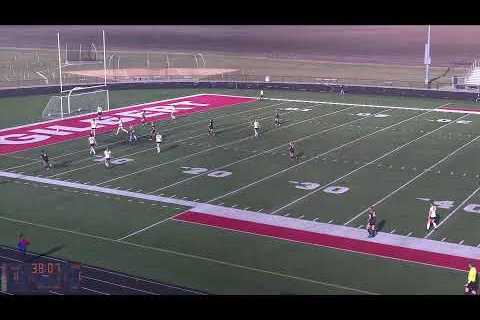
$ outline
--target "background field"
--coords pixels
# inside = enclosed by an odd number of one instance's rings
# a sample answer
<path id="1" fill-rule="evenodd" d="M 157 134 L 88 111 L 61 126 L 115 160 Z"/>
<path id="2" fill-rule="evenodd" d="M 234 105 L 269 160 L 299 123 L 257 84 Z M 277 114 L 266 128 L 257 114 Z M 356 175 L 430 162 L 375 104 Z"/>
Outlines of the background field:
<path id="1" fill-rule="evenodd" d="M 127 144 L 124 138 L 106 134 L 98 137 L 99 144 L 112 146 L 113 158 L 127 158 L 135 160 L 108 170 L 88 156 L 87 143 L 82 139 L 47 147 L 56 168 L 46 173 L 40 166 L 38 149 L 0 157 L 0 170 L 160 195 L 318 221 L 360 227 L 364 226 L 366 217 L 359 214 L 370 205 L 381 200 L 377 206 L 381 231 L 424 238 L 427 203 L 416 198 L 429 198 L 441 201 L 454 201 L 450 207 L 440 210 L 441 228 L 428 237 L 434 239 L 474 246 L 480 244 L 480 237 L 476 231 L 480 222 L 478 214 L 465 211 L 466 205 L 478 203 L 478 166 L 479 116 L 412 110 L 341 105 L 347 103 L 430 109 L 444 105 L 476 108 L 476 104 L 468 102 L 398 97 L 358 96 L 348 95 L 341 97 L 327 93 L 268 91 L 267 97 L 340 103 L 322 104 L 265 100 L 197 114 L 157 124 L 167 139 L 160 155 L 155 154 L 152 143 L 145 139 L 134 145 Z M 32 251 L 43 252 L 63 244 L 56 256 L 213 293 L 228 294 L 462 294 L 465 274 L 461 272 L 306 245 L 174 221 L 170 218 L 187 208 L 170 204 L 154 203 L 92 192 L 80 192 L 57 186 L 1 179 L 2 201 L 0 205 L 0 243 L 13 246 L 18 233 L 23 232 L 32 239 Z M 0 128 L 38 121 L 48 96 L 0 98 Z M 258 92 L 233 90 L 176 90 L 117 90 L 111 93 L 111 103 L 114 107 L 205 92 L 254 96 Z M 317 183 L 323 186 L 331 184 L 349 187 L 345 194 L 328 194 L 320 189 L 307 197 L 309 191 L 297 189 L 291 180 Z M 233 173 L 224 179 L 184 174 L 184 166 L 227 170 Z M 297 163 L 288 159 L 286 143 L 295 139 L 302 159 Z M 253 140 L 249 122 L 258 117 L 263 125 L 263 136 Z M 208 137 L 206 128 L 209 118 L 215 119 L 218 133 L 217 137 Z M 278 129 L 272 125 L 275 109 L 280 111 L 283 123 Z M 156 225 L 123 240 L 119 239 L 152 224 Z M 145 135 L 146 129 L 139 128 L 138 132 Z M 407 182 L 406 188 L 394 191 Z"/>

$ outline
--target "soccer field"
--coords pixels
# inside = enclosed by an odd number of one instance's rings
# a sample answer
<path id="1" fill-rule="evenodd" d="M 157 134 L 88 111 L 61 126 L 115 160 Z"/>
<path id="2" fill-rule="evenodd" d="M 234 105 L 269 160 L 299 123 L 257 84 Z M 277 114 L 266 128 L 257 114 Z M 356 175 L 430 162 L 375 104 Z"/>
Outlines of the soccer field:
<path id="1" fill-rule="evenodd" d="M 368 241 L 422 242 L 434 247 L 471 252 L 473 261 L 480 242 L 480 195 L 478 164 L 480 138 L 480 123 L 474 102 L 429 99 L 286 91 L 268 91 L 264 100 L 256 100 L 157 122 L 157 128 L 164 137 L 161 153 L 157 155 L 154 143 L 147 138 L 148 128 L 137 126 L 138 142 L 130 145 L 125 134 L 116 136 L 108 132 L 97 135 L 99 156 L 108 144 L 115 164 L 108 170 L 98 158 L 89 156 L 87 138 L 82 138 L 46 146 L 54 168 L 48 171 L 43 169 L 39 158 L 41 147 L 0 156 L 0 185 L 2 197 L 0 208 L 0 243 L 13 246 L 19 232 L 32 239 L 31 250 L 41 252 L 63 244 L 55 256 L 215 294 L 462 294 L 466 273 L 454 263 L 432 263 L 434 259 L 401 257 L 355 248 L 357 242 L 317 243 L 306 236 L 278 235 L 264 225 L 288 227 L 311 231 L 313 224 L 366 239 L 366 208 L 375 205 L 380 234 Z M 254 97 L 259 93 L 249 90 L 187 89 L 151 90 L 111 91 L 111 106 L 117 107 L 200 94 L 212 94 Z M 0 129 L 38 121 L 49 96 L 0 98 Z M 429 199 L 435 200 L 439 208 L 439 229 L 426 232 L 425 225 Z M 293 140 L 300 156 L 297 162 L 289 158 L 288 145 Z M 260 137 L 254 138 L 251 123 L 257 118 L 262 126 Z M 217 135 L 209 137 L 207 129 L 209 119 L 214 119 Z M 281 125 L 276 127 L 273 120 L 276 109 L 281 115 Z M 208 215 L 210 210 L 215 211 L 215 219 Z"/>

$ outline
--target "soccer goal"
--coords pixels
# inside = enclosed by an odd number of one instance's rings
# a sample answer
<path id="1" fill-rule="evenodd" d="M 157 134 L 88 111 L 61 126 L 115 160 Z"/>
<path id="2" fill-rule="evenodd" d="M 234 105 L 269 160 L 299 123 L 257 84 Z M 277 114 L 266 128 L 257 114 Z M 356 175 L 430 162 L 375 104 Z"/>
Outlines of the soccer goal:
<path id="1" fill-rule="evenodd" d="M 58 57 L 59 87 L 60 91 L 58 95 L 52 96 L 48 102 L 42 113 L 42 119 L 53 119 L 94 112 L 100 107 L 106 111 L 110 110 L 109 92 L 107 85 L 106 60 L 105 31 L 102 30 L 102 34 L 103 50 L 102 59 L 98 61 L 97 49 L 93 43 L 85 47 L 80 46 L 78 51 L 72 49 L 68 50 L 66 45 L 62 62 L 62 54 L 60 38 L 60 33 L 57 33 Z M 103 74 L 103 84 L 99 85 L 98 80 L 89 85 L 82 85 L 76 82 L 66 84 L 64 78 L 65 68 L 74 67 L 77 69 L 86 64 L 91 66 L 92 63 L 104 65 L 100 70 L 99 74 Z M 70 88 L 74 87 L 71 89 L 63 90 L 66 85 Z"/>
<path id="2" fill-rule="evenodd" d="M 110 110 L 109 91 L 103 86 L 83 87 L 76 87 L 70 90 L 67 90 L 56 96 L 52 96 L 44 109 L 42 113 L 42 118 L 48 120 L 82 114 L 96 112 L 98 107 L 100 107 L 105 111 Z"/>

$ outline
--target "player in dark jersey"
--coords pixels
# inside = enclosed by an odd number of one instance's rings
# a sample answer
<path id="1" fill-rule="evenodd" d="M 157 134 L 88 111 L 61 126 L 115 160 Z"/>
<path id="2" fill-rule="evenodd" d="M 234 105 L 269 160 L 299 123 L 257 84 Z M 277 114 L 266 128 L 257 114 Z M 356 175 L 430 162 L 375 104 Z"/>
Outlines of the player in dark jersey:
<path id="1" fill-rule="evenodd" d="M 289 145 L 289 154 L 291 159 L 294 159 L 298 161 L 299 158 L 297 152 L 296 154 L 296 149 L 294 143 L 295 142 L 290 142 Z"/>
<path id="2" fill-rule="evenodd" d="M 344 93 L 344 85 L 341 85 L 339 93 L 339 95 L 344 95 L 345 91 Z"/>
<path id="3" fill-rule="evenodd" d="M 209 122 L 208 129 L 208 134 L 211 135 L 215 135 L 214 124 L 213 119 L 212 118 Z"/>
<path id="4" fill-rule="evenodd" d="M 155 125 L 152 121 L 151 125 L 150 134 L 150 140 L 154 140 L 156 135 L 156 130 Z"/>
<path id="5" fill-rule="evenodd" d="M 144 109 L 142 113 L 142 117 L 141 122 L 143 127 L 144 126 L 146 125 L 146 120 L 147 122 L 146 117 L 146 112 Z"/>
<path id="6" fill-rule="evenodd" d="M 277 110 L 275 114 L 275 116 L 274 120 L 275 126 L 280 126 L 280 116 L 278 110 Z"/>
<path id="7" fill-rule="evenodd" d="M 367 225 L 367 229 L 369 236 L 367 237 L 374 237 L 376 234 L 376 213 L 373 207 L 369 207 L 368 212 Z"/>
<path id="8" fill-rule="evenodd" d="M 47 152 L 44 150 L 42 150 L 41 157 L 43 165 L 46 170 L 48 170 L 53 167 L 52 166 L 49 162 L 49 158 Z"/>
<path id="9" fill-rule="evenodd" d="M 131 144 L 136 143 L 138 139 L 137 138 L 136 133 L 135 135 L 135 130 L 133 126 L 131 126 L 129 127 L 128 136 L 129 136 L 128 140 L 129 144 Z"/>

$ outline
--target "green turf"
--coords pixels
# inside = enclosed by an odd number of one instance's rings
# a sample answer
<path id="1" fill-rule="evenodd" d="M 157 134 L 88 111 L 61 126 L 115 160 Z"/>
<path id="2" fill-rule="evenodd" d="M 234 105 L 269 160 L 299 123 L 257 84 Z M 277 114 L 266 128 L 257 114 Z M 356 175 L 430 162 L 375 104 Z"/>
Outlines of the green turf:
<path id="1" fill-rule="evenodd" d="M 364 209 L 378 201 L 377 212 L 383 231 L 424 238 L 427 203 L 415 198 L 428 198 L 454 202 L 448 209 L 439 209 L 441 221 L 478 188 L 477 165 L 479 140 L 467 144 L 480 134 L 478 116 L 420 111 L 300 102 L 287 102 L 264 100 L 201 113 L 157 124 L 166 139 L 160 154 L 155 154 L 153 142 L 143 139 L 136 145 L 126 144 L 124 136 L 98 135 L 100 145 L 111 144 L 113 158 L 129 158 L 135 160 L 108 170 L 89 156 L 85 138 L 47 147 L 55 167 L 46 173 L 38 162 L 39 149 L 35 149 L 0 157 L 0 168 L 28 174 L 153 194 L 268 212 L 306 219 L 358 227 L 365 224 Z M 63 257 L 216 293 L 273 294 L 344 294 L 366 292 L 385 294 L 462 293 L 464 274 L 460 272 L 339 251 L 200 226 L 169 220 L 119 242 L 115 240 L 183 211 L 185 207 L 129 199 L 103 194 L 76 192 L 67 188 L 3 180 L 0 186 L 5 197 L 0 208 L 0 243 L 12 245 L 18 232 L 28 234 L 33 240 L 32 250 L 45 251 L 59 245 L 64 245 L 56 254 Z M 454 106 L 476 106 L 471 102 L 412 98 L 346 95 L 342 97 L 327 93 L 272 91 L 267 96 L 289 99 L 411 107 L 433 108 L 449 103 Z M 476 228 L 480 221 L 479 214 L 464 212 L 465 205 L 480 202 L 477 193 L 447 219 L 430 238 L 476 246 L 480 241 Z M 43 105 L 36 105 L 46 97 L 0 98 L 0 115 L 3 127 L 39 120 Z M 147 90 L 113 91 L 111 97 L 113 107 L 204 92 L 250 95 L 258 94 L 248 90 Z M 205 168 L 232 172 L 223 178 L 185 173 L 183 167 Z M 298 163 L 288 158 L 287 143 L 297 139 L 297 147 L 302 155 Z M 249 123 L 258 117 L 263 125 L 263 134 L 255 139 Z M 291 181 L 318 183 L 321 187 L 312 191 L 297 189 Z M 215 118 L 218 135 L 210 138 L 206 131 L 209 118 Z M 350 189 L 341 195 L 323 191 L 327 186 L 344 186 Z M 273 116 L 276 109 L 281 110 L 282 126 L 273 126 Z M 366 117 L 357 114 L 366 112 L 390 115 L 386 117 Z M 282 110 L 288 107 L 306 108 L 310 111 Z M 138 128 L 139 134 L 147 134 L 147 128 Z M 471 122 L 457 124 L 458 119 Z M 449 124 L 439 119 L 452 119 Z M 432 171 L 422 173 L 433 165 Z"/>

